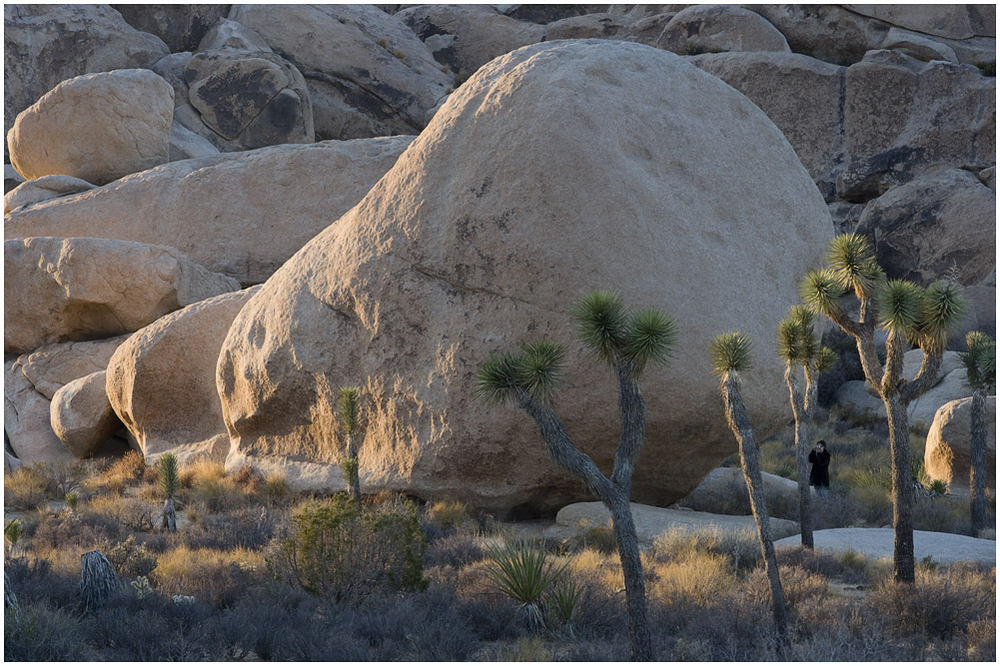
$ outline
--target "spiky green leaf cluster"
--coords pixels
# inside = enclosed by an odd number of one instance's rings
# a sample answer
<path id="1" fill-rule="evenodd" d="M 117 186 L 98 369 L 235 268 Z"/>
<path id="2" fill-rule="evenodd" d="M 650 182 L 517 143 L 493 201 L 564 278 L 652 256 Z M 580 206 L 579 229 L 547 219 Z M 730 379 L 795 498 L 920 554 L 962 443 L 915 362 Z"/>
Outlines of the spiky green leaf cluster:
<path id="1" fill-rule="evenodd" d="M 721 375 L 730 372 L 742 372 L 751 366 L 750 356 L 751 344 L 748 336 L 739 332 L 728 332 L 719 335 L 712 339 L 709 345 L 711 360 L 714 372 Z"/>
<path id="2" fill-rule="evenodd" d="M 936 282 L 926 289 L 908 280 L 887 280 L 879 291 L 876 298 L 881 325 L 888 330 L 906 335 L 909 340 L 923 348 L 943 350 L 949 332 L 965 313 L 967 306 L 956 284 L 944 281 Z"/>
<path id="3" fill-rule="evenodd" d="M 925 302 L 925 296 L 924 289 L 909 280 L 894 279 L 887 281 L 876 297 L 879 315 L 879 323 L 887 330 L 907 335 L 915 332 L 923 317 Z"/>
<path id="4" fill-rule="evenodd" d="M 787 317 L 780 322 L 778 329 L 778 352 L 781 357 L 788 361 L 805 365 L 813 362 L 818 352 L 819 344 L 815 336 L 813 322 L 813 316 L 809 309 L 802 305 L 795 305 L 790 308 Z"/>
<path id="5" fill-rule="evenodd" d="M 813 368 L 819 372 L 826 372 L 832 369 L 837 364 L 838 358 L 837 354 L 831 348 L 823 346 L 816 355 L 813 361 Z"/>
<path id="6" fill-rule="evenodd" d="M 924 304 L 920 321 L 917 327 L 917 333 L 920 339 L 922 347 L 932 346 L 943 350 L 950 332 L 964 315 L 967 310 L 967 303 L 960 293 L 958 284 L 950 281 L 937 281 L 924 291 Z"/>
<path id="7" fill-rule="evenodd" d="M 805 305 L 813 312 L 829 316 L 839 310 L 838 300 L 845 294 L 845 290 L 831 269 L 821 269 L 808 272 L 804 277 L 799 286 L 800 297 Z"/>
<path id="8" fill-rule="evenodd" d="M 171 499 L 176 492 L 179 484 L 178 466 L 176 457 L 171 453 L 165 453 L 159 459 L 157 463 L 157 470 L 159 486 L 162 496 L 166 499 Z"/>
<path id="9" fill-rule="evenodd" d="M 338 404 L 341 428 L 343 433 L 347 436 L 351 436 L 355 433 L 358 423 L 358 416 L 360 396 L 360 388 L 356 387 L 342 387 L 338 393 Z"/>
<path id="10" fill-rule="evenodd" d="M 558 387 L 565 353 L 565 348 L 557 342 L 544 340 L 524 345 L 518 354 L 509 353 L 495 354 L 482 365 L 476 375 L 476 391 L 479 396 L 490 401 L 499 403 L 516 401 L 523 395 L 543 403 L 550 403 Z"/>
<path id="11" fill-rule="evenodd" d="M 859 297 L 872 295 L 884 278 L 884 274 L 877 262 L 872 246 L 865 237 L 858 234 L 843 234 L 832 239 L 827 251 L 827 259 L 831 274 L 844 290 L 852 290 Z"/>
<path id="12" fill-rule="evenodd" d="M 966 337 L 967 350 L 959 355 L 966 369 L 968 385 L 976 390 L 992 390 L 995 385 L 995 364 L 996 346 L 995 341 L 986 334 L 980 331 L 973 331 L 968 333 Z"/>
<path id="13" fill-rule="evenodd" d="M 584 344 L 591 348 L 600 358 L 610 363 L 631 362 L 640 370 L 649 362 L 660 362 L 669 357 L 676 338 L 676 326 L 672 319 L 659 310 L 651 309 L 641 310 L 631 314 L 626 311 L 621 293 L 604 290 L 596 290 L 579 300 L 572 309 L 572 316 L 576 325 L 576 329 Z"/>

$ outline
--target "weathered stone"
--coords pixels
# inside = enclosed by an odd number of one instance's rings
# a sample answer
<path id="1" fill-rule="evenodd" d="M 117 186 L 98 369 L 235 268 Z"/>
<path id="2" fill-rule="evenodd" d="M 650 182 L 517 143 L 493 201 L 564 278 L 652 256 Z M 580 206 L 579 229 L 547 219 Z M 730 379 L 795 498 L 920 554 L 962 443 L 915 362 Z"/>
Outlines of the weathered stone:
<path id="1" fill-rule="evenodd" d="M 909 279 L 925 285 L 942 278 L 955 266 L 961 284 L 975 284 L 986 278 L 995 267 L 996 195 L 969 171 L 951 168 L 932 171 L 891 189 L 867 204 L 860 218 L 857 231 L 873 239 L 878 261 L 890 277 Z"/>
<path id="2" fill-rule="evenodd" d="M 266 42 L 258 33 L 235 21 L 224 18 L 220 18 L 204 36 L 198 46 L 198 51 L 207 51 L 219 49 L 234 49 L 261 52 L 271 52 L 270 48 Z"/>
<path id="3" fill-rule="evenodd" d="M 907 413 L 910 427 L 920 425 L 928 429 L 933 422 L 936 413 L 941 406 L 952 401 L 971 396 L 973 390 L 967 386 L 967 378 L 965 368 L 950 371 L 939 383 L 908 405 Z"/>
<path id="4" fill-rule="evenodd" d="M 489 5 L 419 5 L 404 9 L 394 15 L 413 30 L 428 47 L 437 61 L 446 65 L 461 78 L 466 78 L 492 59 L 522 46 L 539 42 L 545 38 L 546 30 L 544 26 L 517 20 L 504 15 Z"/>
<path id="5" fill-rule="evenodd" d="M 944 44 L 915 33 L 897 28 L 891 28 L 881 48 L 900 51 L 910 56 L 922 61 L 942 60 L 958 64 L 958 59 L 953 49 Z"/>
<path id="6" fill-rule="evenodd" d="M 652 544 L 658 536 L 673 530 L 713 530 L 746 532 L 756 536 L 756 525 L 752 516 L 739 516 L 698 511 L 669 509 L 635 503 L 631 503 L 631 509 L 639 541 L 645 544 Z M 585 529 L 610 525 L 611 514 L 601 502 L 583 502 L 565 506 L 556 514 L 556 524 Z M 800 533 L 796 522 L 770 516 L 769 522 L 772 538 L 777 539 Z"/>
<path id="7" fill-rule="evenodd" d="M 75 379 L 103 370 L 114 351 L 125 338 L 114 338 L 105 340 L 54 344 L 41 347 L 33 352 L 5 362 L 4 397 L 4 429 L 12 450 L 22 462 L 29 465 L 38 462 L 58 462 L 71 460 L 73 456 L 56 436 L 51 427 L 50 401 L 60 388 Z"/>
<path id="8" fill-rule="evenodd" d="M 394 163 L 413 137 L 395 137 L 302 145 L 275 146 L 241 153 L 229 153 L 172 163 L 123 179 L 80 196 L 71 196 L 15 211 L 4 220 L 7 238 L 45 235 L 106 237 L 143 242 L 170 244 L 210 270 L 228 274 L 247 284 L 263 281 L 311 238 L 358 202 Z"/>
<path id="9" fill-rule="evenodd" d="M 580 447 L 608 470 L 619 434 L 613 378 L 573 337 L 568 304 L 593 288 L 621 289 L 631 305 L 664 307 L 679 323 L 678 349 L 667 368 L 649 368 L 642 379 L 648 408 L 646 449 L 636 471 L 634 497 L 663 505 L 681 498 L 735 449 L 705 349 L 711 336 L 738 327 L 759 342 L 750 411 L 761 434 L 788 420 L 780 364 L 768 361 L 774 324 L 796 300 L 795 280 L 818 260 L 831 232 L 826 205 L 786 140 L 758 108 L 725 84 L 667 52 L 622 41 L 572 40 L 525 47 L 485 65 L 451 97 L 397 163 L 360 203 L 291 258 L 236 317 L 220 355 L 218 381 L 232 446 L 227 463 L 284 471 L 292 487 L 340 487 L 344 445 L 337 433 L 336 388 L 361 385 L 367 427 L 360 449 L 361 485 L 373 491 L 393 488 L 428 498 L 456 497 L 480 507 L 507 508 L 523 503 L 552 508 L 588 493 L 551 462 L 531 420 L 520 411 L 488 405 L 474 396 L 474 372 L 493 352 L 546 336 L 568 343 L 566 386 L 559 396 L 557 410 Z M 732 280 L 732 266 L 740 266 L 740 280 Z"/>
<path id="10" fill-rule="evenodd" d="M 748 516 L 752 513 L 742 469 L 734 468 L 717 468 L 711 471 L 691 493 L 676 503 L 678 507 L 690 509 L 695 511 L 719 514 Z M 772 517 L 797 520 L 799 516 L 798 486 L 796 482 L 773 474 L 763 473 L 764 493 L 764 500 L 769 513 Z"/>
<path id="11" fill-rule="evenodd" d="M 986 169 L 981 170 L 978 174 L 978 177 L 982 183 L 991 189 L 995 194 L 996 188 L 995 165 Z"/>
<path id="12" fill-rule="evenodd" d="M 836 391 L 834 400 L 836 404 L 849 408 L 863 414 L 866 410 L 876 415 L 885 417 L 885 410 L 882 401 L 868 391 L 866 380 L 851 380 L 842 384 Z"/>
<path id="13" fill-rule="evenodd" d="M 168 47 L 158 37 L 135 30 L 125 22 L 120 14 L 106 5 L 86 5 L 70 4 L 54 5 L 4 4 L 4 135 L 9 131 L 17 115 L 62 81 L 82 74 L 149 66 L 168 53 Z"/>
<path id="14" fill-rule="evenodd" d="M 132 27 L 161 38 L 173 52 L 193 50 L 199 47 L 199 43 L 212 26 L 221 18 L 227 16 L 231 5 L 211 4 L 142 4 L 112 5 Z"/>
<path id="15" fill-rule="evenodd" d="M 193 56 L 192 52 L 182 52 L 167 55 L 152 65 L 151 69 L 169 83 L 174 90 L 174 102 L 175 108 L 189 103 L 188 96 L 188 85 L 184 77 L 187 66 Z"/>
<path id="16" fill-rule="evenodd" d="M 553 41 L 567 39 L 586 39 L 590 38 L 607 39 L 624 38 L 620 37 L 626 32 L 626 25 L 613 15 L 608 13 L 597 13 L 571 17 L 552 22 L 546 26 L 545 37 L 546 41 Z M 659 25 L 659 30 L 648 40 L 635 39 L 635 41 L 651 44 L 663 29 Z"/>
<path id="17" fill-rule="evenodd" d="M 945 403 L 935 413 L 926 441 L 923 460 L 927 475 L 933 480 L 940 480 L 951 486 L 968 490 L 970 483 L 971 396 Z M 987 460 L 986 464 L 987 486 L 995 489 L 996 451 L 996 396 L 988 396 L 986 400 L 987 423 L 989 429 L 987 437 Z"/>
<path id="18" fill-rule="evenodd" d="M 425 126 L 431 114 L 452 84 L 452 77 L 444 73 L 425 45 L 401 20 L 371 6 L 351 5 L 234 5 L 229 17 L 259 33 L 273 50 L 296 65 L 306 79 L 313 105 L 315 131 L 318 139 L 338 139 L 416 133 Z"/>
<path id="19" fill-rule="evenodd" d="M 94 185 L 78 178 L 61 175 L 51 175 L 27 181 L 12 190 L 4 196 L 4 214 L 23 206 L 67 195 L 86 191 L 94 188 Z"/>
<path id="20" fill-rule="evenodd" d="M 78 457 L 88 457 L 97 452 L 103 443 L 121 428 L 121 423 L 111 408 L 105 388 L 105 371 L 100 371 L 71 381 L 58 390 L 53 397 L 50 407 L 50 422 L 53 431 L 71 453 Z"/>
<path id="21" fill-rule="evenodd" d="M 148 462 L 167 452 L 173 453 L 181 463 L 201 455 L 223 463 L 229 448 L 229 439 L 223 419 L 216 383 L 216 366 L 220 348 L 233 319 L 258 286 L 242 291 L 226 294 L 195 303 L 163 317 L 129 337 L 117 350 L 107 366 L 107 395 L 115 412 L 131 433 Z"/>
<path id="22" fill-rule="evenodd" d="M 679 11 L 666 26 L 654 45 L 681 54 L 736 51 L 764 51 L 789 52 L 789 47 L 783 35 L 770 23 L 758 14 L 740 7 L 729 5 L 695 5 Z"/>
<path id="23" fill-rule="evenodd" d="M 787 53 L 755 52 L 705 54 L 691 58 L 692 63 L 718 77 L 748 97 L 763 110 L 785 135 L 825 197 L 833 198 L 836 188 L 836 178 L 843 166 L 845 136 L 844 117 L 841 101 L 844 93 L 845 69 L 804 55 Z"/>
<path id="24" fill-rule="evenodd" d="M 225 49 L 197 53 L 188 63 L 184 74 L 190 101 L 207 127 L 224 139 L 231 149 L 250 149 L 286 143 L 312 143 L 315 139 L 310 97 L 304 80 L 296 68 L 286 60 L 272 53 L 257 52 L 253 53 Z"/>
<path id="25" fill-rule="evenodd" d="M 499 10 L 506 15 L 517 20 L 543 24 L 550 24 L 561 19 L 604 11 L 608 8 L 608 5 L 595 5 L 551 4 L 547 5 L 541 4 L 513 4 L 511 5 L 498 5 Z"/>
<path id="26" fill-rule="evenodd" d="M 976 36 L 986 36 L 995 37 L 995 6 L 989 5 L 936 4 L 876 5 L 851 4 L 843 6 L 848 10 L 903 28 L 932 35 L 954 39 L 965 39 Z"/>
<path id="27" fill-rule="evenodd" d="M 902 377 L 908 380 L 912 380 L 916 376 L 923 361 L 924 353 L 922 349 L 917 348 L 907 351 L 903 356 L 903 362 Z M 935 385 L 939 384 L 944 377 L 954 371 L 964 367 L 958 352 L 952 351 L 945 351 L 942 356 L 939 372 L 939 378 Z"/>
<path id="28" fill-rule="evenodd" d="M 4 191 L 5 195 L 18 186 L 23 183 L 26 182 L 23 176 L 16 171 L 10 164 L 4 164 Z"/>
<path id="29" fill-rule="evenodd" d="M 778 5 L 747 5 L 748 9 L 764 17 L 782 33 L 792 51 L 810 56 L 833 64 L 848 65 L 860 61 L 867 51 L 880 47 L 888 33 L 890 26 L 880 21 L 875 21 L 835 5 L 799 5 L 782 4 Z"/>
<path id="30" fill-rule="evenodd" d="M 61 83 L 19 114 L 7 136 L 12 165 L 28 179 L 59 174 L 73 176 L 97 184 L 104 184 L 128 174 L 151 168 L 168 160 L 169 135 L 173 111 L 173 90 L 167 82 L 149 70 L 131 69 L 79 76 Z"/>
<path id="31" fill-rule="evenodd" d="M 97 238 L 41 238 L 12 239 L 4 243 L 4 291 L 5 307 L 4 352 L 25 352 L 50 342 L 94 339 L 134 331 L 175 309 L 213 295 L 238 289 L 238 283 L 231 278 L 212 273 L 187 259 L 173 248 Z"/>
<path id="32" fill-rule="evenodd" d="M 188 129 L 176 120 L 171 127 L 169 150 L 169 158 L 171 162 L 175 161 L 206 157 L 218 154 L 219 150 L 215 145 L 205 138 Z"/>

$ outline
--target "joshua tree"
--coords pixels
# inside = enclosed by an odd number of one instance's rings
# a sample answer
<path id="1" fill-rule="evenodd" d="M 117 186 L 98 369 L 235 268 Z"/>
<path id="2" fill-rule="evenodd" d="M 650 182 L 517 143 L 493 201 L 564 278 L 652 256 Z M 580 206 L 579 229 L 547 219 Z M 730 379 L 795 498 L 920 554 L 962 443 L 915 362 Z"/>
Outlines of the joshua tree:
<path id="1" fill-rule="evenodd" d="M 813 530 L 810 506 L 808 453 L 809 449 L 808 424 L 812 422 L 817 399 L 816 378 L 819 372 L 829 369 L 836 361 L 836 354 L 828 348 L 821 347 L 814 333 L 813 316 L 803 305 L 791 306 L 788 315 L 778 326 L 778 353 L 786 361 L 784 377 L 788 390 L 794 421 L 794 430 L 799 498 L 799 514 L 802 546 L 813 549 Z M 805 382 L 805 393 L 800 394 L 794 374 L 795 365 L 802 365 Z"/>
<path id="2" fill-rule="evenodd" d="M 170 453 L 165 453 L 160 458 L 157 464 L 159 487 L 165 501 L 161 515 L 161 530 L 176 531 L 176 515 L 173 497 L 178 487 L 178 467 L 176 457 Z"/>
<path id="3" fill-rule="evenodd" d="M 964 305 L 953 282 L 939 281 L 926 288 L 905 280 L 888 280 L 876 260 L 870 244 L 864 237 L 854 234 L 844 234 L 833 239 L 828 247 L 826 268 L 808 272 L 800 285 L 801 297 L 810 310 L 828 317 L 855 340 L 866 379 L 885 406 L 889 425 L 889 439 L 892 464 L 892 493 L 894 536 L 894 578 L 901 582 L 914 582 L 913 528 L 912 519 L 913 490 L 908 431 L 907 407 L 910 402 L 930 388 L 938 380 L 942 355 L 949 330 L 962 314 Z M 903 354 L 912 342 L 925 352 L 919 370 L 912 380 L 902 378 Z M 841 306 L 840 297 L 852 291 L 859 305 L 859 319 L 853 320 Z M 888 332 L 885 364 L 880 363 L 876 349 L 875 334 L 878 324 Z"/>
<path id="4" fill-rule="evenodd" d="M 731 332 L 719 335 L 710 342 L 710 349 L 713 371 L 720 376 L 720 389 L 725 406 L 726 418 L 737 441 L 741 464 L 748 493 L 771 591 L 773 615 L 776 629 L 783 639 L 786 634 L 787 620 L 786 603 L 780 580 L 773 542 L 770 532 L 769 518 L 764 499 L 763 481 L 758 456 L 758 448 L 740 388 L 741 383 L 739 373 L 750 367 L 750 342 L 748 337 L 741 333 Z"/>
<path id="5" fill-rule="evenodd" d="M 360 393 L 360 389 L 356 387 L 345 387 L 340 389 L 338 399 L 341 428 L 347 442 L 348 456 L 341 464 L 345 479 L 348 483 L 350 494 L 360 504 L 361 498 L 359 478 L 358 447 L 355 436 L 358 424 L 358 408 Z"/>
<path id="6" fill-rule="evenodd" d="M 987 335 L 978 330 L 967 333 L 966 340 L 968 351 L 961 354 L 961 358 L 966 368 L 968 385 L 973 389 L 971 412 L 970 453 L 970 506 L 973 534 L 978 535 L 981 530 L 987 527 L 986 502 L 985 494 L 988 430 L 986 419 L 986 395 L 995 387 L 995 342 Z"/>
<path id="7" fill-rule="evenodd" d="M 615 373 L 618 383 L 621 432 L 610 477 L 605 476 L 590 457 L 575 446 L 552 408 L 552 401 L 558 384 L 565 347 L 552 341 L 539 341 L 525 345 L 520 352 L 494 355 L 483 365 L 477 376 L 477 392 L 492 401 L 512 403 L 525 411 L 534 419 L 551 458 L 563 469 L 584 481 L 589 489 L 610 511 L 625 583 L 632 659 L 647 662 L 652 656 L 641 561 L 630 501 L 632 476 L 645 436 L 645 407 L 638 383 L 639 376 L 650 361 L 664 361 L 672 349 L 676 329 L 671 319 L 657 309 L 626 313 L 621 295 L 607 291 L 595 291 L 578 302 L 571 312 L 581 338 Z"/>

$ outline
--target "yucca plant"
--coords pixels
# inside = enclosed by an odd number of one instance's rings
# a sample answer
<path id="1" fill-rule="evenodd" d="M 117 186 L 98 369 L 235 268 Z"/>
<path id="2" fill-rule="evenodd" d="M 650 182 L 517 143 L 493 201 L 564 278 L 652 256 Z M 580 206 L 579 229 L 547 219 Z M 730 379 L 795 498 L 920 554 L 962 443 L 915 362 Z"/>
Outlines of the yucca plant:
<path id="1" fill-rule="evenodd" d="M 338 403 L 341 429 L 347 443 L 348 455 L 341 465 L 351 496 L 360 504 L 361 498 L 359 479 L 358 446 L 356 436 L 358 425 L 358 417 L 360 393 L 360 389 L 356 387 L 342 387 L 338 395 Z"/>
<path id="2" fill-rule="evenodd" d="M 813 548 L 813 523 L 810 504 L 808 455 L 809 449 L 808 425 L 813 419 L 817 398 L 817 381 L 818 374 L 831 368 L 836 362 L 836 354 L 831 350 L 821 345 L 815 334 L 813 315 L 804 305 L 791 306 L 788 315 L 778 326 L 778 353 L 785 361 L 785 379 L 794 420 L 794 433 L 796 456 L 796 469 L 799 497 L 799 508 L 801 543 L 806 548 Z M 801 366 L 805 382 L 805 392 L 799 390 L 794 371 L 795 366 Z"/>
<path id="3" fill-rule="evenodd" d="M 621 432 L 610 477 L 604 475 L 590 457 L 575 446 L 552 407 L 566 349 L 556 342 L 544 340 L 524 345 L 519 352 L 495 354 L 483 364 L 477 375 L 477 393 L 485 399 L 514 405 L 526 411 L 534 420 L 551 457 L 561 468 L 584 481 L 589 490 L 605 504 L 611 513 L 614 532 L 625 581 L 632 659 L 647 662 L 652 656 L 641 561 L 635 527 L 629 502 L 633 471 L 645 436 L 645 408 L 637 379 L 650 362 L 664 362 L 672 349 L 676 333 L 675 324 L 668 316 L 657 310 L 647 310 L 631 313 L 626 310 L 622 296 L 616 292 L 597 290 L 575 303 L 571 313 L 579 336 L 598 358 L 610 366 L 617 378 L 621 421 Z"/>
<path id="4" fill-rule="evenodd" d="M 759 543 L 771 591 L 773 619 L 779 636 L 785 637 L 787 629 L 787 616 L 786 603 L 780 580 L 773 542 L 770 530 L 769 516 L 764 499 L 764 486 L 758 455 L 758 448 L 752 426 L 740 390 L 741 384 L 740 373 L 751 368 L 751 342 L 745 334 L 737 332 L 729 332 L 718 335 L 710 343 L 709 348 L 713 370 L 720 378 L 720 389 L 724 402 L 727 421 L 737 441 L 741 465 L 757 530 Z"/>
<path id="5" fill-rule="evenodd" d="M 157 472 L 160 491 L 164 498 L 164 504 L 161 514 L 161 528 L 172 532 L 176 530 L 176 513 L 173 499 L 179 485 L 178 464 L 175 456 L 170 453 L 164 453 L 157 462 Z"/>
<path id="6" fill-rule="evenodd" d="M 553 629 L 560 629 L 571 638 L 574 638 L 573 616 L 582 596 L 582 588 L 573 580 L 563 575 L 551 586 L 545 597 L 546 605 L 545 609 L 548 613 L 549 618 L 548 623 Z"/>
<path id="7" fill-rule="evenodd" d="M 973 390 L 971 409 L 970 452 L 970 509 L 973 534 L 978 535 L 980 531 L 988 527 L 987 520 L 987 507 L 985 491 L 986 484 L 988 441 L 988 426 L 986 416 L 986 398 L 989 392 L 995 390 L 995 341 L 983 332 L 974 331 L 967 333 L 966 340 L 967 350 L 960 355 L 966 369 L 967 383 Z"/>
<path id="8" fill-rule="evenodd" d="M 539 629 L 545 624 L 545 611 L 543 606 L 546 596 L 563 573 L 565 566 L 557 568 L 550 561 L 545 550 L 541 545 L 523 541 L 514 541 L 491 547 L 487 551 L 489 562 L 487 570 L 494 585 L 499 591 L 520 604 L 533 631 Z"/>
<path id="9" fill-rule="evenodd" d="M 913 547 L 913 484 L 910 469 L 907 405 L 937 382 L 947 334 L 964 312 L 965 305 L 956 285 L 949 281 L 939 281 L 926 288 L 905 280 L 887 280 L 867 239 L 857 234 L 844 234 L 833 239 L 828 247 L 826 267 L 809 272 L 800 283 L 800 294 L 805 304 L 812 312 L 826 316 L 855 340 L 866 379 L 884 403 L 890 428 L 889 437 L 892 462 L 892 486 L 894 541 L 894 579 L 901 582 L 913 582 L 915 577 Z M 924 351 L 923 363 L 912 381 L 902 377 L 903 354 L 912 343 Z M 875 343 L 875 331 L 880 326 L 888 332 L 885 365 L 879 361 Z M 841 297 L 851 293 L 858 301 L 859 319 L 852 319 L 841 305 Z"/>

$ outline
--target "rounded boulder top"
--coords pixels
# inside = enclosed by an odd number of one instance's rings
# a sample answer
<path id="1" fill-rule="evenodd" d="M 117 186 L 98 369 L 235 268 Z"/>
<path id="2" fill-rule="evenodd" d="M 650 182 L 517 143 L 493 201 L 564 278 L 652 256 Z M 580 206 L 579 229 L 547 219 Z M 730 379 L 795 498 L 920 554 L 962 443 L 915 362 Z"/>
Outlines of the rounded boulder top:
<path id="1" fill-rule="evenodd" d="M 614 377 L 576 339 L 569 316 L 574 300 L 596 288 L 620 290 L 629 306 L 662 308 L 678 322 L 677 348 L 666 366 L 649 367 L 641 379 L 647 407 L 647 442 L 635 473 L 633 499 L 662 506 L 681 498 L 735 449 L 708 360 L 707 342 L 721 331 L 744 330 L 756 343 L 747 399 L 753 421 L 763 435 L 788 420 L 781 365 L 771 347 L 776 325 L 794 301 L 799 276 L 819 263 L 833 228 L 825 203 L 788 142 L 768 118 L 743 95 L 675 55 L 642 45 L 616 41 L 578 40 L 529 45 L 489 62 L 453 94 L 393 167 L 361 202 L 295 254 L 240 311 L 222 347 L 217 382 L 232 443 L 227 467 L 250 463 L 284 472 L 292 486 L 337 488 L 346 447 L 337 430 L 336 388 L 361 385 L 364 430 L 359 459 L 362 490 L 402 490 L 428 499 L 455 498 L 483 508 L 507 509 L 524 504 L 544 510 L 589 497 L 581 484 L 551 463 L 530 418 L 515 409 L 486 404 L 474 397 L 474 372 L 492 354 L 543 337 L 568 343 L 567 367 L 555 408 L 576 444 L 608 472 L 619 435 Z"/>

